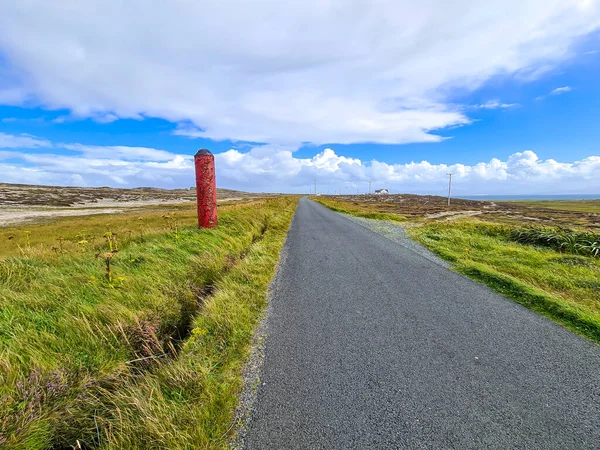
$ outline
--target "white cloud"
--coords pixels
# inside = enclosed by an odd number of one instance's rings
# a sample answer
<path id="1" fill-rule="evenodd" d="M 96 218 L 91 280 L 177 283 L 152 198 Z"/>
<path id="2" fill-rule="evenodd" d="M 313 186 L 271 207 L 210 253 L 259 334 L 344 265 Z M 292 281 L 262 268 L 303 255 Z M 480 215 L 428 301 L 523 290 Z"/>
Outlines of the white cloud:
<path id="1" fill-rule="evenodd" d="M 551 91 L 549 95 L 558 95 L 572 91 L 572 88 L 569 86 L 563 86 L 565 87 L 560 87 L 555 89 Z"/>
<path id="2" fill-rule="evenodd" d="M 10 169 L 1 169 L 8 166 L 2 164 L 2 154 L 0 154 L 0 182 L 60 185 L 75 185 L 132 187 L 136 186 L 179 187 L 189 187 L 193 182 L 193 162 L 192 157 L 184 157 L 180 155 L 172 155 L 172 160 L 160 161 L 130 160 L 111 158 L 107 150 L 105 157 L 91 158 L 82 154 L 71 156 L 67 156 L 55 154 L 35 154 L 21 153 L 18 157 L 11 155 L 12 159 L 19 158 L 22 162 L 10 164 Z"/>
<path id="3" fill-rule="evenodd" d="M 216 155 L 219 180 L 226 185 L 239 188 L 250 185 L 259 190 L 278 191 L 309 192 L 315 178 L 321 192 L 337 192 L 339 188 L 348 188 L 348 192 L 365 191 L 370 180 L 376 187 L 385 187 L 397 192 L 433 193 L 443 195 L 447 186 L 447 173 L 455 173 L 453 180 L 457 193 L 464 195 L 508 193 L 517 194 L 550 193 L 600 193 L 600 180 L 597 176 L 600 166 L 600 156 L 593 156 L 574 162 L 558 162 L 554 160 L 540 160 L 536 154 L 529 150 L 512 154 L 504 161 L 497 158 L 471 165 L 459 164 L 434 164 L 424 161 L 401 164 L 391 164 L 375 160 L 367 161 L 337 155 L 332 149 L 326 149 L 311 158 L 296 158 L 290 151 L 259 147 L 244 153 L 234 150 Z"/>
<path id="4" fill-rule="evenodd" d="M 536 78 L 570 55 L 571 43 L 600 27 L 599 3 L 585 0 L 510 0 L 495 2 L 427 0 L 417 3 L 407 0 L 329 0 L 244 2 L 240 0 L 152 2 L 151 7 L 145 1 L 91 0 L 84 2 L 27 1 L 0 2 L 0 49 L 9 65 L 0 76 L 0 103 L 19 104 L 37 102 L 50 108 L 69 108 L 73 117 L 90 117 L 100 122 L 121 118 L 158 117 L 191 125 L 177 131 L 185 135 L 299 146 L 299 142 L 325 143 L 382 142 L 387 143 L 438 142 L 437 129 L 470 123 L 463 108 L 454 106 L 451 95 L 457 87 L 463 92 L 473 90 L 494 75 Z"/>
<path id="5" fill-rule="evenodd" d="M 37 138 L 33 136 L 27 134 L 15 135 L 11 135 L 4 133 L 0 132 L 0 149 L 26 148 L 26 149 L 50 147 L 52 146 L 51 142 L 47 140 Z"/>
<path id="6" fill-rule="evenodd" d="M 265 145 L 243 151 L 232 149 L 215 155 L 218 185 L 222 187 L 259 191 L 286 192 L 309 192 L 316 178 L 320 192 L 332 192 L 348 188 L 348 192 L 366 191 L 371 180 L 374 188 L 385 187 L 395 192 L 431 193 L 443 195 L 447 185 L 447 172 L 455 173 L 453 180 L 457 195 L 492 194 L 582 193 L 600 194 L 600 156 L 593 156 L 572 162 L 559 162 L 552 159 L 542 160 L 531 150 L 514 153 L 505 159 L 496 158 L 472 165 L 462 164 L 432 164 L 427 161 L 393 164 L 375 160 L 368 161 L 339 155 L 330 147 L 311 157 L 296 157 L 292 147 Z M 107 185 L 127 187 L 154 186 L 170 188 L 191 186 L 194 182 L 193 157 L 150 148 L 119 146 L 93 146 L 78 144 L 56 144 L 56 154 L 28 153 L 24 151 L 0 151 L 0 182 L 103 186 Z M 37 142 L 49 142 L 35 137 L 28 137 Z M 72 154 L 57 154 L 66 149 Z"/>
<path id="7" fill-rule="evenodd" d="M 111 113 L 101 112 L 89 112 L 85 114 L 78 114 L 64 115 L 54 118 L 51 122 L 55 124 L 59 124 L 67 122 L 72 122 L 87 118 L 90 118 L 94 121 L 101 124 L 106 124 L 114 122 L 120 118 L 116 115 Z M 141 120 L 143 116 L 137 115 L 129 117 L 137 120 Z"/>
<path id="8" fill-rule="evenodd" d="M 507 109 L 518 108 L 520 105 L 516 103 L 501 103 L 500 101 L 496 100 L 491 100 L 485 103 L 473 106 L 474 109 L 491 109 L 489 110 L 498 109 Z"/>
<path id="9" fill-rule="evenodd" d="M 60 144 L 59 147 L 80 153 L 85 157 L 94 158 L 118 158 L 125 161 L 158 161 L 162 162 L 171 160 L 175 154 L 166 151 L 143 147 L 117 146 L 94 146 L 78 144 Z"/>
<path id="10" fill-rule="evenodd" d="M 556 88 L 551 91 L 546 95 L 544 95 L 536 97 L 536 100 L 540 100 L 545 98 L 549 96 L 561 95 L 562 94 L 567 93 L 572 91 L 572 88 L 569 86 L 565 86 L 557 88 Z"/>

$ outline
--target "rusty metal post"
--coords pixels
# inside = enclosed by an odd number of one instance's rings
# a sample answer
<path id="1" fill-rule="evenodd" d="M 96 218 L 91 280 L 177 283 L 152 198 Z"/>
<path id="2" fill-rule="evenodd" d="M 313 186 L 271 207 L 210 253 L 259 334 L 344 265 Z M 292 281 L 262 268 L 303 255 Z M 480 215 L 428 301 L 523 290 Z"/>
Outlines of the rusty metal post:
<path id="1" fill-rule="evenodd" d="M 214 157 L 212 153 L 206 149 L 200 149 L 194 157 L 196 177 L 197 202 L 198 218 L 198 228 L 209 228 L 217 226 L 218 222 L 217 213 L 217 196 Z"/>

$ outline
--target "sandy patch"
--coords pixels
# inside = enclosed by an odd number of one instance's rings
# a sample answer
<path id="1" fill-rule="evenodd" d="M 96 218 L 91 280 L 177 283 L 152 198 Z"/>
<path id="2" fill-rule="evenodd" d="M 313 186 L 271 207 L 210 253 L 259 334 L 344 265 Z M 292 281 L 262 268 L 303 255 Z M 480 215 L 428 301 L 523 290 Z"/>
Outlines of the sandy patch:
<path id="1" fill-rule="evenodd" d="M 107 214 L 120 213 L 125 211 L 125 209 L 105 208 L 75 209 L 68 210 L 64 209 L 49 210 L 47 209 L 40 210 L 31 208 L 5 207 L 0 210 L 0 227 L 10 226 L 8 225 L 27 224 L 34 223 L 47 218 L 71 216 L 82 216 L 96 214 Z"/>
<path id="2" fill-rule="evenodd" d="M 449 211 L 445 212 L 441 212 L 432 214 L 426 214 L 424 218 L 431 219 L 435 219 L 439 218 L 446 217 L 446 220 L 453 220 L 462 217 L 468 217 L 478 215 L 483 213 L 483 211 Z"/>
<path id="3" fill-rule="evenodd" d="M 191 199 L 181 198 L 177 198 L 166 200 L 154 199 L 156 200 L 126 200 L 126 201 L 107 198 L 102 198 L 95 201 L 83 202 L 76 207 L 91 208 L 123 207 L 127 208 L 169 204 L 186 203 L 192 203 Z"/>

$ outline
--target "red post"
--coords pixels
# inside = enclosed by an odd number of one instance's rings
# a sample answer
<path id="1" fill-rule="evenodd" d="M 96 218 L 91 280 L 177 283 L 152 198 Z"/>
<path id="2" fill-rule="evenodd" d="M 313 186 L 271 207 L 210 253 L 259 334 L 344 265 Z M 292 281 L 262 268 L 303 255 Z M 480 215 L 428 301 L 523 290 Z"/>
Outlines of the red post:
<path id="1" fill-rule="evenodd" d="M 200 149 L 194 157 L 196 177 L 198 224 L 199 228 L 209 228 L 217 226 L 218 222 L 217 213 L 217 196 L 214 157 L 211 152 L 206 149 Z"/>

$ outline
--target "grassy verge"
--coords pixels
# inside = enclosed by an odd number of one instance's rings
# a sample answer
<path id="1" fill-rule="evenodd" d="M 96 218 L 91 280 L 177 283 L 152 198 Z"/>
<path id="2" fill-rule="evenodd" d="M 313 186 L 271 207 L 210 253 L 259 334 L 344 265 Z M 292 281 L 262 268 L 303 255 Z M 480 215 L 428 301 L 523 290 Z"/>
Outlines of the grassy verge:
<path id="1" fill-rule="evenodd" d="M 431 222 L 422 226 L 408 228 L 407 231 L 411 237 L 444 259 L 452 263 L 455 270 L 477 281 L 485 284 L 509 298 L 548 317 L 595 342 L 600 343 L 600 260 L 590 251 L 587 256 L 569 253 L 570 246 L 558 244 L 554 246 L 563 252 L 545 246 L 536 246 L 515 242 L 523 231 L 518 225 L 463 220 L 450 222 Z M 313 198 L 333 210 L 361 217 L 374 218 L 365 213 L 370 206 L 359 205 L 340 206 L 344 201 Z M 567 235 L 582 235 L 587 243 L 590 233 L 570 231 Z M 538 227 L 536 234 L 548 235 L 548 229 Z M 575 246 L 576 252 L 583 253 L 582 248 Z"/>
<path id="2" fill-rule="evenodd" d="M 600 343 L 600 264 L 596 258 L 562 253 L 550 249 L 516 243 L 510 239 L 511 227 L 479 222 L 455 222 L 451 223 L 434 223 L 421 227 L 412 228 L 407 230 L 413 238 L 443 258 L 451 262 L 457 271 L 487 285 L 506 296 L 562 324 L 596 342 Z"/>
<path id="3" fill-rule="evenodd" d="M 281 198 L 220 207 L 220 227 L 210 230 L 195 230 L 193 208 L 180 208 L 174 216 L 151 212 L 140 215 L 93 216 L 22 229 L 3 230 L 6 257 L 0 258 L 0 447 L 34 449 L 69 448 L 79 441 L 83 448 L 154 448 L 177 449 L 226 447 L 240 384 L 241 367 L 248 352 L 253 330 L 266 301 L 266 292 L 295 207 L 295 198 Z M 95 258 L 97 253 L 112 253 L 110 277 L 104 259 Z"/>
<path id="4" fill-rule="evenodd" d="M 322 204 L 332 210 L 339 212 L 370 219 L 391 221 L 400 222 L 406 221 L 406 218 L 400 215 L 389 213 L 385 213 L 369 210 L 369 206 L 373 208 L 373 205 L 367 205 L 357 202 L 353 202 L 338 200 L 315 196 L 311 196 L 310 198 L 315 201 Z M 383 205 L 387 207 L 391 205 Z"/>

